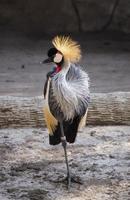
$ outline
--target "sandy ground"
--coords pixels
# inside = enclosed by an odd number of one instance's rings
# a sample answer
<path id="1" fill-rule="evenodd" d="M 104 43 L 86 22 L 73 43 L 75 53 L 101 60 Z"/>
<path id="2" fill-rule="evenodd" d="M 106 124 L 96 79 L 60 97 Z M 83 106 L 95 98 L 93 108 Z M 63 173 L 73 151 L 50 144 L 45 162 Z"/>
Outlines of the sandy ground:
<path id="1" fill-rule="evenodd" d="M 47 71 L 49 71 L 52 65 L 40 65 L 39 62 L 45 59 L 47 50 L 51 47 L 51 42 L 52 37 L 44 37 L 39 39 L 27 37 L 24 37 L 20 35 L 15 35 L 11 33 L 0 33 L 0 95 L 28 96 L 38 96 L 42 94 L 43 86 L 45 79 Z M 76 36 L 72 37 L 80 42 L 83 52 L 83 56 L 81 62 L 82 67 L 87 71 L 90 77 L 91 81 L 91 92 L 102 92 L 125 91 L 130 91 L 130 36 L 125 36 L 118 33 L 114 34 L 88 34 Z"/>
<path id="2" fill-rule="evenodd" d="M 105 127 L 101 127 L 86 127 L 84 132 L 78 134 L 76 143 L 72 145 L 68 145 L 68 151 L 69 163 L 71 170 L 71 172 L 75 178 L 82 180 L 82 184 L 72 183 L 70 191 L 67 191 L 66 184 L 61 180 L 65 177 L 66 171 L 63 150 L 61 145 L 51 146 L 48 143 L 48 137 L 46 129 L 6 129 L 0 130 L 0 200 L 63 200 L 67 199 L 78 200 L 130 200 L 130 171 L 128 171 L 130 166 L 129 152 L 130 148 L 130 134 L 129 136 L 130 126 L 109 126 Z"/>

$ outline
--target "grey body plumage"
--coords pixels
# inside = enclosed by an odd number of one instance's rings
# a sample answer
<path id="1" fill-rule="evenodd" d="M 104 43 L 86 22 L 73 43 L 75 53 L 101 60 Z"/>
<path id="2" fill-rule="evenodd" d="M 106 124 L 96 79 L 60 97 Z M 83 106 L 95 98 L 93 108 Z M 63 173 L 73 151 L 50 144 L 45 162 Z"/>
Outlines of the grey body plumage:
<path id="1" fill-rule="evenodd" d="M 80 67 L 81 66 L 77 66 L 74 64 L 68 64 L 70 65 L 64 67 L 64 70 L 57 73 L 53 78 L 52 76 L 49 92 L 49 105 L 51 113 L 53 114 L 58 121 L 65 120 L 72 120 L 76 114 L 77 115 L 83 116 L 87 110 L 90 97 L 89 92 L 89 79 L 87 73 L 84 72 Z"/>

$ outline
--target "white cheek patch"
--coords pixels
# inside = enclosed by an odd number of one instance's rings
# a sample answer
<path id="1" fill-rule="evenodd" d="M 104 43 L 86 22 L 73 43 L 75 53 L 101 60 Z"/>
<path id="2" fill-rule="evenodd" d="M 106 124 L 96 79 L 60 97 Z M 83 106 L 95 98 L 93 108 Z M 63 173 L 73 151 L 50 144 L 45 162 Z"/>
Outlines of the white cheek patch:
<path id="1" fill-rule="evenodd" d="M 57 53 L 54 58 L 54 62 L 56 63 L 60 63 L 61 62 L 63 57 L 62 54 L 58 53 Z"/>

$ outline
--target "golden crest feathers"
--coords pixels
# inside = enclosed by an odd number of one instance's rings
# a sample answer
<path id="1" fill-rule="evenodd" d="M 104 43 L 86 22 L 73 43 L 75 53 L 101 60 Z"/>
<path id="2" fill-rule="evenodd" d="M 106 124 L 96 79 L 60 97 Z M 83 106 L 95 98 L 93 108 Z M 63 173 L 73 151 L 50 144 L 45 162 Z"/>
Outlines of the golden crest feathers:
<path id="1" fill-rule="evenodd" d="M 69 36 L 56 36 L 52 41 L 53 44 L 55 48 L 63 54 L 65 60 L 69 61 L 70 62 L 75 63 L 79 61 L 81 57 L 81 51 L 80 46 L 77 42 L 72 40 Z"/>

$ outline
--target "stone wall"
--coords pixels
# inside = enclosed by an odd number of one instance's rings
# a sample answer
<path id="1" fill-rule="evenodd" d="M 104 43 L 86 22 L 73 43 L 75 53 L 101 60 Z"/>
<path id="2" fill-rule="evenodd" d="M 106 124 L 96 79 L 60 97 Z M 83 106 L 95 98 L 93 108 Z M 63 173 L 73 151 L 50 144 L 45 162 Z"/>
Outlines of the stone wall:
<path id="1" fill-rule="evenodd" d="M 67 32 L 79 32 L 94 31 L 111 30 L 122 31 L 126 33 L 130 33 L 130 0 L 96 0 L 0 0 L 0 29 L 5 28 L 11 30 L 16 30 L 25 32 L 40 33 L 46 33 Z"/>

